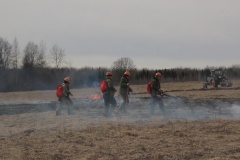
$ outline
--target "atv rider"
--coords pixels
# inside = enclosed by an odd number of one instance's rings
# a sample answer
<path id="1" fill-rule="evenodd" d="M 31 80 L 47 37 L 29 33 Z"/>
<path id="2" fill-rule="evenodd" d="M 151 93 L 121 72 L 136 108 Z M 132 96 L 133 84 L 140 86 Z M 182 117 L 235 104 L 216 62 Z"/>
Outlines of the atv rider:
<path id="1" fill-rule="evenodd" d="M 152 90 L 151 95 L 152 101 L 150 113 L 153 114 L 154 114 L 155 106 L 158 105 L 165 116 L 166 112 L 165 106 L 162 100 L 161 94 L 163 94 L 163 90 L 161 88 L 160 81 L 161 77 L 161 73 L 159 72 L 157 72 L 153 78 L 151 82 L 151 92 Z"/>
<path id="2" fill-rule="evenodd" d="M 61 115 L 61 111 L 63 107 L 63 106 L 67 106 L 68 110 L 68 115 L 72 115 L 74 114 L 73 111 L 73 103 L 69 96 L 71 96 L 69 95 L 73 96 L 71 92 L 70 91 L 69 85 L 71 81 L 71 77 L 65 77 L 63 83 L 61 84 L 63 87 L 63 91 L 62 89 L 63 96 L 58 98 L 59 103 L 56 109 L 56 113 L 57 117 L 59 115 Z"/>
<path id="3" fill-rule="evenodd" d="M 115 92 L 117 91 L 114 87 L 112 79 L 112 74 L 111 72 L 107 72 L 106 75 L 106 80 L 107 86 L 108 86 L 106 90 L 104 91 L 103 96 L 105 107 L 105 116 L 107 117 L 111 116 L 111 115 L 113 111 L 116 106 L 116 101 L 114 97 Z M 111 104 L 111 108 L 110 106 Z"/>
<path id="4" fill-rule="evenodd" d="M 123 101 L 120 107 L 120 112 L 123 113 L 127 113 L 126 109 L 129 103 L 129 96 L 128 96 L 130 92 L 132 92 L 134 91 L 130 88 L 129 81 L 130 72 L 129 71 L 125 71 L 123 75 L 120 80 L 120 84 L 119 87 L 120 87 L 119 91 L 120 89 L 119 93 L 121 97 L 123 100 Z"/>

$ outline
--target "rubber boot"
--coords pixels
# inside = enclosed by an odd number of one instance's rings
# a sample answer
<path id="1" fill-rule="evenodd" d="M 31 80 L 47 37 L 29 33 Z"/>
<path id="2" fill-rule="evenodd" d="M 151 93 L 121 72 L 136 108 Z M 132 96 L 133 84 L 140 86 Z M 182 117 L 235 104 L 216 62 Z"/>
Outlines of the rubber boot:
<path id="1" fill-rule="evenodd" d="M 62 115 L 61 114 L 61 112 L 60 111 L 56 111 L 56 116 Z"/>

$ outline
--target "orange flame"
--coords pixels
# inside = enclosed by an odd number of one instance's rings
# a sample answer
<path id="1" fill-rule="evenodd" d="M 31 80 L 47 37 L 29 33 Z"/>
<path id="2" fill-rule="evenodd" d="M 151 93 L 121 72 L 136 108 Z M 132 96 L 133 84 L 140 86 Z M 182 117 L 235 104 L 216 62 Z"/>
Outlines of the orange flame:
<path id="1" fill-rule="evenodd" d="M 98 100 L 102 98 L 102 95 L 100 94 L 94 94 L 96 95 L 92 95 L 90 98 L 93 100 Z"/>

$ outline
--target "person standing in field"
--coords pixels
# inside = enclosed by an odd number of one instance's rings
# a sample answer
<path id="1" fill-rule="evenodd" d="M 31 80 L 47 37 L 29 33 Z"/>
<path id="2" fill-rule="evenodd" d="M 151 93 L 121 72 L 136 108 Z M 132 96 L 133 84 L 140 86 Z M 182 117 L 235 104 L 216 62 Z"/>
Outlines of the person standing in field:
<path id="1" fill-rule="evenodd" d="M 158 105 L 159 105 L 160 108 L 164 115 L 166 114 L 166 109 L 164 104 L 162 100 L 161 94 L 163 94 L 163 90 L 161 88 L 160 81 L 161 77 L 161 73 L 159 72 L 157 72 L 153 78 L 151 82 L 151 95 L 152 101 L 150 113 L 153 114 L 154 114 L 155 106 Z"/>
<path id="2" fill-rule="evenodd" d="M 73 111 L 73 103 L 71 99 L 70 100 L 70 95 L 72 96 L 74 95 L 70 92 L 70 88 L 69 86 L 71 81 L 71 77 L 65 77 L 62 84 L 61 83 L 62 87 L 62 96 L 58 98 L 59 103 L 56 109 L 56 116 L 61 115 L 61 111 L 64 106 L 67 106 L 68 115 L 72 115 L 74 114 Z"/>
<path id="3" fill-rule="evenodd" d="M 129 81 L 130 73 L 129 71 L 125 71 L 123 75 L 120 80 L 119 91 L 119 93 L 123 101 L 121 105 L 120 106 L 120 112 L 123 113 L 127 113 L 126 109 L 129 103 L 129 93 L 132 92 L 133 92 L 133 91 L 130 86 Z"/>
<path id="4" fill-rule="evenodd" d="M 103 96 L 105 107 L 105 116 L 108 117 L 112 115 L 112 113 L 116 106 L 116 101 L 114 97 L 115 92 L 117 91 L 114 86 L 113 83 L 112 77 L 112 73 L 111 72 L 107 72 L 106 75 L 106 81 L 107 89 L 103 92 Z"/>

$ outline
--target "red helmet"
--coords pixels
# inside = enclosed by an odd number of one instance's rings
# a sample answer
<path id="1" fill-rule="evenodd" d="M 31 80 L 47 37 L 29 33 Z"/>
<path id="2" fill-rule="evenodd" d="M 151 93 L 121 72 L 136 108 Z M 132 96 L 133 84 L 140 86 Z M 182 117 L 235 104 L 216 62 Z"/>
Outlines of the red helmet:
<path id="1" fill-rule="evenodd" d="M 130 76 L 130 72 L 128 71 L 126 71 L 125 70 L 124 75 L 129 76 Z"/>
<path id="2" fill-rule="evenodd" d="M 112 76 L 112 73 L 111 72 L 107 72 L 106 75 L 107 76 Z"/>
<path id="3" fill-rule="evenodd" d="M 154 75 L 157 77 L 161 77 L 161 73 L 159 72 L 158 72 Z"/>
<path id="4" fill-rule="evenodd" d="M 70 83 L 71 81 L 71 77 L 67 76 L 69 77 L 65 77 L 64 80 L 65 81 Z"/>

